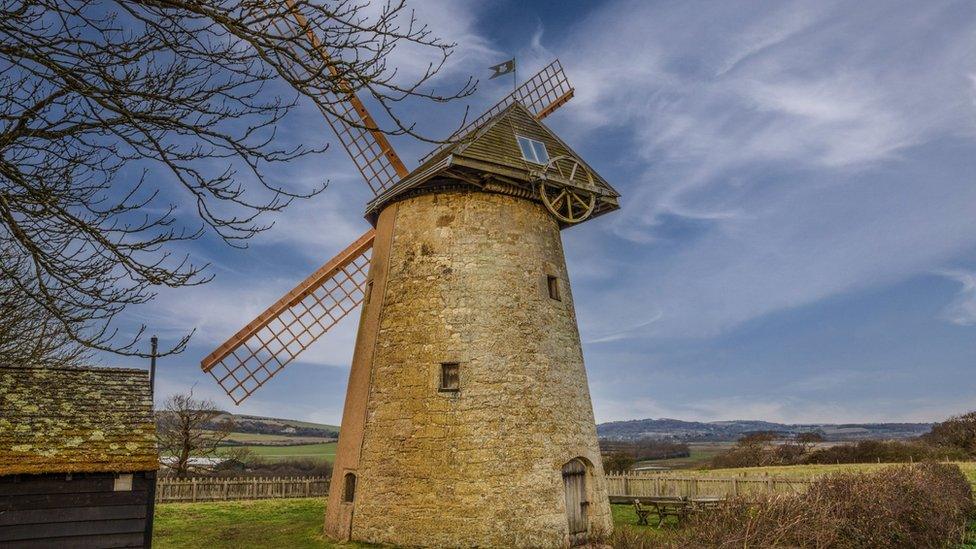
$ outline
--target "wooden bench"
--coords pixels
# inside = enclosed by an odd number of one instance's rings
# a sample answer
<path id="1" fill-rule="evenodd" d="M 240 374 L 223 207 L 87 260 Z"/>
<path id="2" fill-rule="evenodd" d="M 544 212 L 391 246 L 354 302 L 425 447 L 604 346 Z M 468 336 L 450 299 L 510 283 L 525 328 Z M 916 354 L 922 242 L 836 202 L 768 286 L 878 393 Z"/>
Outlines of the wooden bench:
<path id="1" fill-rule="evenodd" d="M 641 503 L 639 499 L 634 499 L 633 501 L 634 509 L 638 519 L 638 525 L 648 525 L 647 517 L 650 513 L 650 510 L 643 508 Z"/>
<path id="2" fill-rule="evenodd" d="M 699 497 L 695 497 L 689 498 L 690 507 L 695 512 L 705 512 L 717 509 L 725 503 L 726 498 L 719 496 L 703 496 Z"/>
<path id="3" fill-rule="evenodd" d="M 668 516 L 673 516 L 679 524 L 688 515 L 690 510 L 687 498 L 683 497 L 658 497 L 648 503 L 654 508 L 655 512 L 658 516 L 658 527 L 662 526 Z"/>
<path id="4" fill-rule="evenodd" d="M 657 515 L 658 519 L 658 527 L 662 526 L 668 516 L 673 516 L 679 522 L 689 514 L 690 510 L 690 505 L 688 499 L 684 497 L 670 496 L 659 496 L 655 497 L 642 497 L 633 499 L 635 512 L 638 518 L 638 524 L 647 525 L 647 517 L 652 513 Z M 646 503 L 647 507 L 643 507 Z"/>

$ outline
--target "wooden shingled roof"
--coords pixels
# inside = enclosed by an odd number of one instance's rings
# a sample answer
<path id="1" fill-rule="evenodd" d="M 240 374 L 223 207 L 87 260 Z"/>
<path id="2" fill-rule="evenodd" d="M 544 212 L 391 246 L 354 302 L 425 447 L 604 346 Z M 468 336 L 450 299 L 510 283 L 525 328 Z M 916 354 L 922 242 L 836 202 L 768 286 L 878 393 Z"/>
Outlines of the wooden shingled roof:
<path id="1" fill-rule="evenodd" d="M 158 456 L 148 373 L 144 370 L 109 368 L 42 368 L 0 365 L 0 475 L 20 474 L 149 471 L 158 469 Z"/>
<path id="2" fill-rule="evenodd" d="M 505 109 L 472 130 L 455 144 L 444 147 L 414 170 L 406 177 L 367 205 L 367 218 L 374 220 L 384 205 L 425 185 L 453 169 L 464 168 L 483 173 L 491 173 L 526 182 L 532 181 L 541 166 L 527 161 L 523 158 L 516 137 L 521 136 L 543 142 L 546 146 L 550 158 L 564 156 L 574 158 L 583 164 L 593 175 L 594 185 L 591 190 L 598 195 L 598 206 L 593 216 L 602 214 L 619 208 L 619 193 L 548 127 L 537 119 L 520 102 L 514 102 Z M 586 186 L 585 177 L 579 172 L 574 183 Z"/>

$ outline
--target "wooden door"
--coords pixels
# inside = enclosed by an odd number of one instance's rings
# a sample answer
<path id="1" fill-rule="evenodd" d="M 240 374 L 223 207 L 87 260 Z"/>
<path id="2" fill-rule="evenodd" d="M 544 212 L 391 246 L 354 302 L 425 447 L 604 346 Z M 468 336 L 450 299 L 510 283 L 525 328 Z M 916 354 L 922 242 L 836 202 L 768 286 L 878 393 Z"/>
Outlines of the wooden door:
<path id="1" fill-rule="evenodd" d="M 586 468 L 584 463 L 577 458 L 565 464 L 562 471 L 564 484 L 566 509 L 571 545 L 580 545 L 587 542 L 588 519 L 587 513 L 588 505 L 586 494 Z"/>

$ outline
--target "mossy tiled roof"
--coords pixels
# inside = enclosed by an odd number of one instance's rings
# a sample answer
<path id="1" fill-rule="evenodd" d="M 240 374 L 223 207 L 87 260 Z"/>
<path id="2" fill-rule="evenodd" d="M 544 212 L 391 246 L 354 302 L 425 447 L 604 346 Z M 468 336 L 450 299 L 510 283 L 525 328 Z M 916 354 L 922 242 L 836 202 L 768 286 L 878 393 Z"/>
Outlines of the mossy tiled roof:
<path id="1" fill-rule="evenodd" d="M 0 475 L 66 472 L 124 472 L 158 470 L 158 457 L 148 372 L 143 370 L 110 368 L 38 368 L 0 365 Z"/>

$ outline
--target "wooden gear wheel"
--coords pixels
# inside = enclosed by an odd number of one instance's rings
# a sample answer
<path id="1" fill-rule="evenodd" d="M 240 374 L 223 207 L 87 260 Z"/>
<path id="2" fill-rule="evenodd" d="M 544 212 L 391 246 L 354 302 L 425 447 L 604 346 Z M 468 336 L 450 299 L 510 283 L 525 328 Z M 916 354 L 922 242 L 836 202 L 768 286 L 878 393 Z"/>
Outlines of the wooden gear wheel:
<path id="1" fill-rule="evenodd" d="M 569 182 L 574 182 L 578 173 L 583 174 L 588 184 L 591 188 L 596 186 L 591 172 L 576 159 L 566 155 L 553 158 L 546 164 L 537 180 L 539 194 L 543 203 L 550 213 L 563 222 L 573 224 L 580 222 L 588 218 L 593 212 L 596 202 L 596 193 L 582 189 L 566 186 L 551 180 L 550 175 L 557 175 L 562 179 Z"/>

